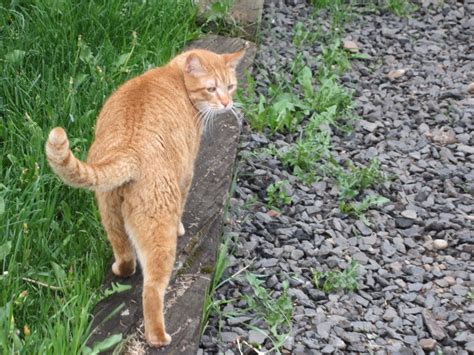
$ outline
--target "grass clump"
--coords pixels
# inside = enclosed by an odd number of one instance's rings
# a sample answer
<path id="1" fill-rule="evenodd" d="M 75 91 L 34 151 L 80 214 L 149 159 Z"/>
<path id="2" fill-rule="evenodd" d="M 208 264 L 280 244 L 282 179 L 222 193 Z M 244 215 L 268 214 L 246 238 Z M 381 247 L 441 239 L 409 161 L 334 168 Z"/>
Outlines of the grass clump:
<path id="1" fill-rule="evenodd" d="M 225 313 L 222 311 L 222 307 L 235 301 L 233 299 L 229 300 L 214 298 L 214 295 L 219 288 L 230 280 L 232 277 L 222 280 L 224 273 L 228 266 L 229 260 L 228 256 L 229 254 L 229 239 L 227 239 L 222 243 L 220 244 L 214 267 L 214 272 L 209 286 L 208 287 L 204 300 L 203 313 L 201 317 L 201 334 L 204 334 L 210 316 L 213 315 L 217 316 L 219 320 L 237 315 L 234 313 Z M 222 323 L 220 320 L 218 323 L 219 327 Z"/>
<path id="2" fill-rule="evenodd" d="M 83 160 L 93 134 L 96 116 L 106 97 L 124 81 L 168 60 L 201 31 L 195 22 L 196 8 L 188 1 L 164 0 L 156 3 L 112 0 L 107 2 L 63 1 L 9 2 L 0 7 L 0 165 L 0 300 L 0 353 L 76 354 L 83 352 L 90 328 L 90 312 L 101 296 L 98 292 L 111 253 L 96 210 L 92 193 L 65 187 L 48 168 L 44 154 L 44 144 L 50 129 L 57 125 L 65 127 L 71 140 L 71 148 Z"/>
<path id="3" fill-rule="evenodd" d="M 237 22 L 231 15 L 231 9 L 234 3 L 234 0 L 222 0 L 218 1 L 214 1 L 208 4 L 207 7 L 202 16 L 204 20 L 202 28 L 203 32 L 209 32 L 232 36 L 236 36 L 243 32 L 241 27 Z"/>
<path id="4" fill-rule="evenodd" d="M 374 186 L 385 181 L 385 177 L 380 170 L 378 160 L 372 159 L 367 166 L 359 167 L 355 166 L 352 162 L 348 162 L 348 167 L 345 169 L 341 167 L 333 160 L 327 165 L 329 174 L 335 178 L 339 191 L 339 208 L 341 212 L 361 219 L 368 223 L 363 214 L 371 207 L 379 207 L 389 202 L 389 199 L 376 194 L 366 196 L 359 202 L 355 199 L 361 196 L 366 189 Z"/>
<path id="5" fill-rule="evenodd" d="M 276 85 L 270 88 L 267 97 L 262 94 L 258 95 L 258 100 L 255 99 L 257 96 L 255 89 L 256 84 L 253 78 L 247 75 L 247 87 L 244 94 L 240 90 L 239 95 L 240 102 L 243 102 L 243 108 L 247 119 L 252 128 L 257 131 L 262 131 L 266 128 L 270 129 L 270 134 L 277 132 L 295 132 L 304 117 L 304 114 L 308 112 L 308 108 L 298 96 L 290 91 L 285 91 L 280 87 Z"/>
<path id="6" fill-rule="evenodd" d="M 243 299 L 246 303 L 248 312 L 254 316 L 256 321 L 261 320 L 265 325 L 265 329 L 256 328 L 255 326 L 247 325 L 252 329 L 259 331 L 268 336 L 274 347 L 268 352 L 276 351 L 278 352 L 291 332 L 292 326 L 291 318 L 292 316 L 292 303 L 291 298 L 288 293 L 288 281 L 282 281 L 282 290 L 279 296 L 275 297 L 267 289 L 262 286 L 263 281 L 254 274 L 250 273 L 246 273 L 246 279 L 251 288 L 252 293 L 243 295 Z"/>
<path id="7" fill-rule="evenodd" d="M 342 271 L 338 270 L 320 271 L 312 269 L 313 281 L 315 287 L 325 292 L 329 293 L 341 291 L 344 292 L 352 292 L 358 289 L 358 283 L 357 281 L 359 264 L 355 261 L 351 261 L 348 265 L 347 268 Z"/>
<path id="8" fill-rule="evenodd" d="M 348 53 L 342 46 L 341 40 L 338 37 L 333 40 L 327 45 L 321 45 L 322 52 L 318 59 L 321 63 L 321 69 L 319 75 L 324 78 L 325 77 L 329 77 L 333 75 L 340 75 L 350 68 L 350 59 L 351 57 Z"/>
<path id="9" fill-rule="evenodd" d="M 315 31 L 310 31 L 306 30 L 303 23 L 301 22 L 297 22 L 294 27 L 293 32 L 293 44 L 298 48 L 302 46 L 304 44 L 311 44 L 315 43 L 320 35 L 321 34 Z"/>
<path id="10" fill-rule="evenodd" d="M 374 159 L 370 161 L 368 166 L 358 167 L 351 162 L 348 163 L 348 170 L 345 170 L 339 166 L 333 164 L 334 173 L 339 190 L 340 199 L 347 200 L 354 198 L 360 194 L 366 189 L 375 185 L 376 184 L 384 181 L 384 177 L 380 170 L 378 160 Z"/>
<path id="11" fill-rule="evenodd" d="M 387 9 L 391 12 L 398 16 L 403 17 L 407 17 L 417 9 L 417 6 L 408 0 L 386 0 L 384 1 L 383 2 L 383 7 Z"/>
<path id="12" fill-rule="evenodd" d="M 384 205 L 390 201 L 389 199 L 383 196 L 377 195 L 370 195 L 365 197 L 361 202 L 349 201 L 345 201 L 343 200 L 339 202 L 339 209 L 341 212 L 361 219 L 368 224 L 364 216 L 364 214 L 369 208 L 374 207 L 380 207 Z"/>
<path id="13" fill-rule="evenodd" d="M 292 200 L 291 196 L 288 195 L 287 188 L 288 180 L 282 180 L 271 184 L 267 187 L 266 194 L 266 199 L 269 205 L 273 207 L 277 207 L 291 204 Z"/>
<path id="14" fill-rule="evenodd" d="M 319 112 L 324 112 L 334 106 L 336 109 L 336 116 L 343 116 L 349 114 L 352 108 L 352 94 L 346 89 L 337 83 L 335 75 L 321 79 L 319 90 L 315 94 L 313 100 L 313 107 Z"/>

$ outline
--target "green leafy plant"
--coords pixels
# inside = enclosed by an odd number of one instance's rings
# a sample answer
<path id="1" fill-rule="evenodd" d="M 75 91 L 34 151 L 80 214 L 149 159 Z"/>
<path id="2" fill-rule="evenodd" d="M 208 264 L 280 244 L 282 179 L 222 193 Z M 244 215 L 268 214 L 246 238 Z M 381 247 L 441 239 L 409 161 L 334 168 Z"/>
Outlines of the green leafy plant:
<path id="1" fill-rule="evenodd" d="M 269 205 L 274 207 L 279 206 L 288 205 L 292 202 L 292 198 L 287 193 L 285 187 L 289 182 L 286 180 L 282 180 L 271 184 L 268 186 L 266 191 L 267 193 L 266 199 Z"/>
<path id="2" fill-rule="evenodd" d="M 320 271 L 312 269 L 313 282 L 316 288 L 320 289 L 328 293 L 341 291 L 346 292 L 351 292 L 355 291 L 358 287 L 358 283 L 357 281 L 359 264 L 355 261 L 351 261 L 348 265 L 347 268 L 342 271 L 338 270 Z"/>
<path id="3" fill-rule="evenodd" d="M 293 43 L 296 47 L 300 47 L 304 44 L 313 44 L 317 39 L 320 34 L 316 31 L 307 30 L 302 22 L 297 22 L 294 27 L 293 32 Z"/>
<path id="4" fill-rule="evenodd" d="M 339 191 L 339 196 L 341 200 L 349 200 L 356 197 L 366 189 L 376 184 L 384 181 L 384 177 L 379 168 L 379 162 L 375 159 L 370 161 L 368 166 L 359 167 L 355 166 L 352 162 L 348 162 L 348 171 L 339 166 L 333 161 L 330 164 L 331 175 L 335 176 Z"/>
<path id="5" fill-rule="evenodd" d="M 237 22 L 231 15 L 231 9 L 235 0 L 221 0 L 219 1 L 214 1 L 208 4 L 206 10 L 203 15 L 205 22 L 203 28 L 204 32 L 213 32 L 223 34 L 232 35 L 236 35 L 243 31 Z"/>
<path id="6" fill-rule="evenodd" d="M 370 208 L 375 206 L 380 207 L 391 201 L 387 198 L 379 195 L 370 195 L 365 197 L 361 202 L 356 202 L 354 201 L 350 202 L 343 200 L 339 202 L 339 208 L 341 212 L 352 216 L 364 219 L 365 223 L 364 213 Z"/>
<path id="7" fill-rule="evenodd" d="M 269 352 L 276 351 L 278 352 L 291 332 L 292 325 L 291 321 L 292 313 L 292 305 L 291 298 L 288 293 L 288 281 L 283 281 L 280 295 L 276 297 L 265 288 L 262 285 L 264 281 L 256 275 L 251 273 L 246 273 L 245 278 L 251 287 L 252 293 L 243 295 L 243 299 L 247 305 L 247 312 L 253 315 L 256 319 L 263 320 L 267 329 L 260 329 L 250 325 L 247 326 L 264 334 L 267 334 L 273 345 L 273 349 Z"/>
<path id="8" fill-rule="evenodd" d="M 13 303 L 8 301 L 5 305 L 0 307 L 0 349 L 6 354 L 8 349 L 11 349 L 11 353 L 19 353 L 22 349 L 24 345 L 24 341 L 21 336 L 21 331 L 16 327 L 15 320 L 13 312 Z"/>
<path id="9" fill-rule="evenodd" d="M 122 341 L 122 334 L 114 334 L 101 341 L 97 342 L 93 344 L 92 348 L 86 346 L 82 349 L 82 353 L 85 355 L 97 355 L 104 351 L 112 349 Z"/>
<path id="10" fill-rule="evenodd" d="M 337 83 L 337 77 L 333 75 L 331 76 L 320 78 L 320 87 L 316 92 L 312 100 L 312 107 L 318 112 L 324 112 L 334 105 L 336 108 L 336 116 L 349 115 L 352 108 L 352 93 Z"/>
<path id="11" fill-rule="evenodd" d="M 287 151 L 278 154 L 284 166 L 292 169 L 293 174 L 299 178 L 304 182 L 309 184 L 315 180 L 316 165 L 318 161 L 325 157 L 329 154 L 330 141 L 330 137 L 328 133 L 324 131 L 320 131 L 309 137 L 301 137 L 296 140 Z"/>
<path id="12" fill-rule="evenodd" d="M 322 54 L 318 58 L 322 65 L 319 72 L 319 77 L 328 77 L 335 74 L 339 75 L 345 72 L 351 65 L 349 60 L 350 56 L 347 51 L 342 48 L 341 40 L 339 38 L 335 38 L 330 44 L 326 46 L 322 45 Z"/>
<path id="13" fill-rule="evenodd" d="M 123 292 L 128 290 L 131 289 L 132 286 L 131 285 L 121 284 L 117 282 L 113 282 L 110 287 L 104 290 L 103 297 L 104 298 L 110 297 L 111 295 Z"/>
<path id="14" fill-rule="evenodd" d="M 398 16 L 406 17 L 417 9 L 417 6 L 410 1 L 408 0 L 385 0 L 384 3 L 384 7 L 386 8 L 393 13 Z"/>

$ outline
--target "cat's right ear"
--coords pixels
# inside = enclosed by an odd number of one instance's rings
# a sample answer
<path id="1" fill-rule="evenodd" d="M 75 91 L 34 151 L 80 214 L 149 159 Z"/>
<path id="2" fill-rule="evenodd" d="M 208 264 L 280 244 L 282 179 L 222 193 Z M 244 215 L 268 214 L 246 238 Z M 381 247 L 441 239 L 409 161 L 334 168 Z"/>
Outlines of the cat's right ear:
<path id="1" fill-rule="evenodd" d="M 189 75 L 197 76 L 201 75 L 205 73 L 199 58 L 196 54 L 192 53 L 187 56 L 185 63 L 184 69 L 186 73 L 191 74 Z"/>

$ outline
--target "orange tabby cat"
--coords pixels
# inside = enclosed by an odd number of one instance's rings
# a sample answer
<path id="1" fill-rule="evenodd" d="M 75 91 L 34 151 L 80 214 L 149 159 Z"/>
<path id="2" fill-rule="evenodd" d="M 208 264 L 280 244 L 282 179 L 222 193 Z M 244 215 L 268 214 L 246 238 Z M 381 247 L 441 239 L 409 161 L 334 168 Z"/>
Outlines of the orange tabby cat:
<path id="1" fill-rule="evenodd" d="M 164 294 L 172 272 L 177 244 L 177 236 L 185 233 L 181 218 L 187 195 L 193 176 L 193 166 L 198 150 L 204 121 L 213 118 L 216 113 L 233 110 L 232 98 L 237 86 L 235 70 L 238 63 L 244 55 L 245 49 L 234 53 L 219 55 L 209 51 L 197 49 L 182 53 L 164 66 L 149 71 L 125 83 L 107 100 L 99 115 L 95 132 L 95 138 L 88 155 L 87 163 L 78 160 L 71 152 L 65 131 L 60 126 L 51 130 L 46 146 L 46 155 L 52 169 L 67 185 L 95 190 L 102 222 L 112 245 L 115 259 L 112 269 L 115 275 L 126 277 L 135 273 L 136 254 L 142 267 L 144 276 L 143 301 L 146 340 L 152 346 L 163 346 L 170 343 L 171 337 L 165 331 L 163 312 Z"/>

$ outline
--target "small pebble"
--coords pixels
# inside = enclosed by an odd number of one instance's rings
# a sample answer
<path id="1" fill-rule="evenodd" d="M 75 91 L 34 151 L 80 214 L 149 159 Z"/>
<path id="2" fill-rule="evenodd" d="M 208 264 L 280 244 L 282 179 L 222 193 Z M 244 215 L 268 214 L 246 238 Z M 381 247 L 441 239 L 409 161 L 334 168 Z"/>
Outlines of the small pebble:
<path id="1" fill-rule="evenodd" d="M 448 242 L 446 240 L 442 239 L 436 239 L 433 241 L 433 245 L 435 249 L 442 250 L 447 248 L 448 246 Z"/>

